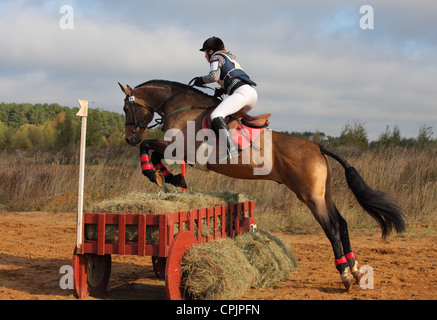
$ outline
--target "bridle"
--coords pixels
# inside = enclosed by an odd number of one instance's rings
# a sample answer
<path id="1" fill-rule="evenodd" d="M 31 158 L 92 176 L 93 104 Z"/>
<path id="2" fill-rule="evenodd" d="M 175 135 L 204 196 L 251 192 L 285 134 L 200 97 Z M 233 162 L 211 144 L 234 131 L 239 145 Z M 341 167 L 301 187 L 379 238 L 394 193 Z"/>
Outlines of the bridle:
<path id="1" fill-rule="evenodd" d="M 155 127 L 158 125 L 162 124 L 163 120 L 163 114 L 155 109 L 150 107 L 145 104 L 141 104 L 136 98 L 133 94 L 133 90 L 131 90 L 131 92 L 128 98 L 131 108 L 131 110 L 133 122 L 127 123 L 125 123 L 125 126 L 130 125 L 134 126 L 137 129 L 150 129 Z M 144 124 L 147 120 L 147 115 L 145 118 L 143 122 L 138 122 L 135 111 L 135 105 L 144 108 L 149 111 L 150 111 L 152 115 L 152 119 L 155 112 L 159 114 L 161 118 L 155 120 L 155 124 L 151 126 L 144 125 Z"/>

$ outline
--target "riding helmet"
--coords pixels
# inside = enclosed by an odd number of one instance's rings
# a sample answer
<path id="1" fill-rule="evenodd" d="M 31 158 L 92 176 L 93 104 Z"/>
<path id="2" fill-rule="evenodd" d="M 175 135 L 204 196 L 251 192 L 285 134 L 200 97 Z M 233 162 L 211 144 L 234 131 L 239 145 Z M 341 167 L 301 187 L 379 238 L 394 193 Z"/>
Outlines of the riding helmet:
<path id="1" fill-rule="evenodd" d="M 225 48 L 223 41 L 219 38 L 214 36 L 209 38 L 203 43 L 202 49 L 201 47 L 200 51 L 214 50 L 213 51 L 215 52 L 220 50 L 224 50 Z"/>

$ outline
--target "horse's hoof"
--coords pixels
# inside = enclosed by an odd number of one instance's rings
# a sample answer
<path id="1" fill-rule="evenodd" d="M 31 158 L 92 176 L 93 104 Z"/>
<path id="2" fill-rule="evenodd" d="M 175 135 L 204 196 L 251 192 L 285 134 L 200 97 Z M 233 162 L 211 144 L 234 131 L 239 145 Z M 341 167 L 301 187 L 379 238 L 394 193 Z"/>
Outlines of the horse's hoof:
<path id="1" fill-rule="evenodd" d="M 349 267 L 347 267 L 343 272 L 341 275 L 342 282 L 345 287 L 348 292 L 350 288 L 354 282 L 354 276 L 352 275 Z"/>
<path id="2" fill-rule="evenodd" d="M 358 263 L 355 259 L 354 265 L 351 269 L 351 272 L 355 280 L 355 284 L 359 284 L 361 279 L 362 275 L 359 269 L 358 268 Z"/>
<path id="3" fill-rule="evenodd" d="M 181 177 L 179 182 L 178 184 L 179 186 L 180 187 L 184 189 L 187 189 L 188 187 L 186 182 L 185 177 L 184 178 L 181 174 L 180 176 Z"/>
<path id="4" fill-rule="evenodd" d="M 184 176 L 181 175 L 183 174 L 180 174 L 173 176 L 169 182 L 170 183 L 176 187 L 180 187 L 184 189 L 187 189 L 187 185 Z"/>
<path id="5" fill-rule="evenodd" d="M 158 186 L 162 187 L 164 183 L 165 180 L 163 175 L 162 174 L 160 170 L 156 170 L 155 172 L 154 179 L 155 177 L 155 182 Z"/>

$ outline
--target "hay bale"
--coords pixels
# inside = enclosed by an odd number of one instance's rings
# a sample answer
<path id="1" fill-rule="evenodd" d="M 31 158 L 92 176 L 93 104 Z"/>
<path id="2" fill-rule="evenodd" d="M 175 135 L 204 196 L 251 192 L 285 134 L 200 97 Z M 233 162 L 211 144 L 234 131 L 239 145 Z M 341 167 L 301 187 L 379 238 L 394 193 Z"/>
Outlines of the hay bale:
<path id="1" fill-rule="evenodd" d="M 88 206 L 85 210 L 89 212 L 112 213 L 119 213 L 162 214 L 201 208 L 207 208 L 222 205 L 233 204 L 253 200 L 246 195 L 227 191 L 221 192 L 217 191 L 215 192 L 197 192 L 153 193 L 141 193 L 135 192 L 120 196 L 113 199 L 105 200 Z M 111 225 L 107 224 L 105 231 L 105 242 L 118 243 L 118 225 Z M 138 242 L 138 227 L 135 225 L 126 225 L 125 242 Z M 158 226 L 149 226 L 146 230 L 146 243 L 155 243 L 159 241 L 159 233 Z M 85 239 L 95 241 L 97 238 L 97 226 L 87 224 L 85 227 Z M 201 222 L 202 226 L 202 237 L 209 236 L 214 227 L 214 218 L 210 219 L 210 227 L 208 230 L 206 218 L 203 218 Z M 180 228 L 179 223 L 175 223 L 174 228 L 174 232 L 176 235 Z M 195 221 L 195 236 L 198 237 L 197 221 Z M 218 220 L 218 230 L 221 231 L 221 220 Z M 226 223 L 229 224 L 229 217 Z M 182 228 L 187 229 L 186 225 Z"/>
<path id="2" fill-rule="evenodd" d="M 162 214 L 201 208 L 213 207 L 220 205 L 233 204 L 252 200 L 248 196 L 241 194 L 228 191 L 220 192 L 207 192 L 201 193 L 199 192 L 149 193 L 134 192 L 111 199 L 92 204 L 87 207 L 86 211 L 91 212 L 114 213 L 124 213 L 128 212 L 135 213 L 142 213 L 146 214 L 151 213 Z"/>
<path id="3" fill-rule="evenodd" d="M 290 248 L 285 245 L 279 238 L 266 231 L 259 230 L 259 232 L 253 233 L 248 233 L 247 235 L 238 237 L 235 239 L 235 243 L 243 252 L 250 263 L 252 265 L 259 271 L 259 277 L 254 287 L 258 288 L 271 285 L 282 280 L 290 273 L 296 269 L 297 265 Z"/>
<path id="4" fill-rule="evenodd" d="M 296 269 L 297 265 L 290 248 L 277 237 L 261 230 L 254 233 L 248 233 L 239 236 L 234 239 L 221 239 L 198 245 L 187 251 L 183 258 L 181 265 L 182 277 L 187 295 L 196 299 L 212 299 L 217 300 L 235 298 L 241 295 L 250 288 L 258 288 L 268 286 L 282 280 L 290 273 Z"/>
<path id="5" fill-rule="evenodd" d="M 237 247 L 232 239 L 226 238 L 219 239 L 196 246 L 187 251 L 183 258 L 181 265 L 182 279 L 186 295 L 193 299 L 214 300 L 220 300 L 229 299 L 241 295 L 252 286 L 258 277 L 258 272 L 254 267 L 250 265 L 247 259 L 241 250 Z"/>

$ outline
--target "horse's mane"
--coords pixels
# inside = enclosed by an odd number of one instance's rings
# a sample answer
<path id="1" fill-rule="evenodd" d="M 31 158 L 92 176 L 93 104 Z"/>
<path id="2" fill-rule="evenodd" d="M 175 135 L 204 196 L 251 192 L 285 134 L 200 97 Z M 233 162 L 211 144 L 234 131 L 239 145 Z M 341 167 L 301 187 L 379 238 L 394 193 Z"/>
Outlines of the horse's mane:
<path id="1" fill-rule="evenodd" d="M 198 89 L 188 85 L 178 82 L 166 80 L 160 80 L 154 79 L 156 80 L 150 80 L 136 86 L 135 88 L 138 88 L 149 85 L 166 85 L 176 89 L 177 90 L 191 90 L 195 93 L 198 93 L 206 96 L 207 97 L 214 97 Z"/>

